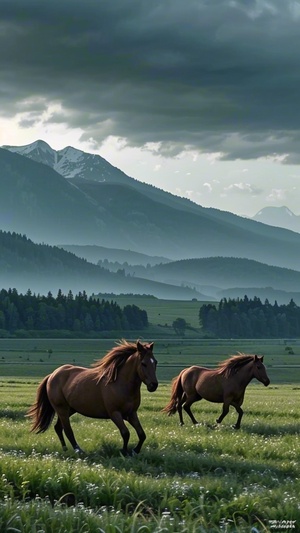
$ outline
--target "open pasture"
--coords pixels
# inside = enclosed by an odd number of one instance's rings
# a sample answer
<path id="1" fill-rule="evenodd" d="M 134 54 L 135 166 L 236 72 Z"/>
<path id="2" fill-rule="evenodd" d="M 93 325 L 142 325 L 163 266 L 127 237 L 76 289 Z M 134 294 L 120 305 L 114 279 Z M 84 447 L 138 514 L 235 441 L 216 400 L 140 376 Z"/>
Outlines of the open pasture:
<path id="1" fill-rule="evenodd" d="M 145 295 L 141 296 L 129 296 L 123 295 L 121 296 L 116 296 L 112 299 L 122 308 L 126 305 L 135 305 L 147 311 L 149 323 L 153 325 L 172 326 L 173 321 L 179 317 L 184 318 L 189 325 L 193 328 L 199 328 L 199 312 L 201 305 L 207 302 L 198 301 L 194 299 L 190 300 L 170 300 L 160 299 Z"/>
<path id="2" fill-rule="evenodd" d="M 300 383 L 300 339 L 287 340 L 281 339 L 272 340 L 268 339 L 233 339 L 225 340 L 177 338 L 156 339 L 149 336 L 145 338 L 141 336 L 142 341 L 154 341 L 154 352 L 158 362 L 157 374 L 160 381 L 169 381 L 180 372 L 183 368 L 194 364 L 211 367 L 230 356 L 240 352 L 262 355 L 272 383 Z M 59 366 L 65 363 L 88 366 L 96 360 L 104 356 L 107 351 L 111 349 L 117 339 L 0 339 L 0 376 L 26 377 L 28 376 L 42 378 Z M 136 341 L 136 337 L 130 340 Z"/>
<path id="3" fill-rule="evenodd" d="M 237 418 L 233 408 L 221 425 L 215 428 L 214 421 L 220 413 L 221 406 L 203 401 L 194 404 L 193 410 L 200 424 L 194 427 L 185 416 L 185 426 L 179 427 L 178 415 L 168 417 L 160 411 L 168 401 L 170 393 L 170 380 L 162 376 L 158 390 L 150 395 L 142 385 L 142 402 L 138 414 L 148 437 L 139 456 L 127 458 L 120 455 L 121 441 L 119 431 L 111 421 L 95 420 L 75 415 L 72 420 L 74 431 L 85 455 L 77 455 L 70 449 L 63 453 L 52 425 L 46 433 L 37 435 L 30 433 L 30 422 L 24 415 L 34 399 L 39 379 L 63 357 L 60 363 L 67 362 L 67 353 L 53 345 L 49 363 L 36 361 L 32 357 L 41 358 L 42 348 L 37 340 L 36 348 L 30 355 L 33 373 L 25 375 L 27 365 L 12 363 L 10 377 L 0 378 L 0 532 L 46 532 L 65 533 L 70 531 L 79 533 L 192 532 L 210 533 L 219 532 L 267 532 L 284 525 L 284 530 L 300 531 L 300 482 L 299 451 L 300 385 L 275 383 L 266 388 L 253 381 L 246 390 L 242 428 L 238 432 L 230 428 Z M 166 377 L 166 369 L 175 375 L 179 369 L 172 367 L 166 353 L 171 347 L 159 346 L 155 353 L 159 360 L 164 356 L 166 366 L 161 368 L 161 375 Z M 81 360 L 84 365 L 97 354 L 94 344 Z M 71 347 L 76 360 L 83 355 L 78 342 Z M 17 352 L 10 352 L 11 346 L 2 346 L 5 358 L 17 356 Z M 13 377 L 12 370 L 22 366 L 22 377 Z M 135 446 L 136 434 L 131 430 L 130 446 Z M 281 373 L 284 382 L 289 380 L 284 367 Z M 193 355 L 186 349 L 188 363 Z M 113 346 L 110 340 L 106 348 Z M 27 352 L 22 352 L 26 361 Z"/>

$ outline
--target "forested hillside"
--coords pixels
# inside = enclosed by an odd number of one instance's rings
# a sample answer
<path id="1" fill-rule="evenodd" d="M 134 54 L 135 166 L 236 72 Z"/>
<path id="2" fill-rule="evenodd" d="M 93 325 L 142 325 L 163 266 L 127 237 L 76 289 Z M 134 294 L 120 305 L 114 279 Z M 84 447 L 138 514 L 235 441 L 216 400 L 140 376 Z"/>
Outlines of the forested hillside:
<path id="1" fill-rule="evenodd" d="M 79 257 L 84 258 L 88 261 L 97 264 L 101 264 L 101 261 L 108 262 L 109 266 L 108 265 L 109 270 L 116 272 L 125 263 L 129 265 L 136 265 L 141 266 L 154 265 L 168 262 L 171 260 L 161 256 L 152 256 L 129 250 L 110 248 L 94 245 L 69 245 L 63 244 L 58 246 L 76 255 Z M 118 268 L 111 268 L 111 266 L 116 264 Z"/>
<path id="2" fill-rule="evenodd" d="M 268 298 L 272 303 L 276 300 L 280 303 L 288 303 L 292 297 L 298 303 L 300 303 L 300 272 L 295 270 L 273 266 L 249 259 L 234 257 L 209 257 L 200 259 L 189 259 L 178 261 L 171 261 L 154 265 L 129 264 L 128 262 L 121 263 L 117 261 L 100 260 L 97 264 L 113 272 L 121 272 L 125 275 L 134 275 L 162 282 L 193 287 L 203 294 L 207 295 L 207 299 L 214 299 L 219 300 L 223 297 L 229 297 L 233 298 L 242 297 L 246 294 L 250 297 L 257 296 L 263 299 Z"/>
<path id="3" fill-rule="evenodd" d="M 189 259 L 171 262 L 154 266 L 150 269 L 145 269 L 146 274 L 155 280 L 174 282 L 176 281 L 181 283 L 188 280 L 192 283 L 199 285 L 207 284 L 214 285 L 222 288 L 235 287 L 264 287 L 269 286 L 286 290 L 299 290 L 300 284 L 300 271 L 274 266 L 254 260 L 238 257 L 223 257 L 217 256 L 198 259 Z"/>
<path id="4" fill-rule="evenodd" d="M 12 333 L 24 331 L 32 332 L 37 331 L 69 331 L 75 334 L 82 333 L 95 333 L 116 330 L 140 330 L 148 327 L 148 319 L 146 311 L 140 309 L 134 305 L 128 305 L 121 309 L 116 303 L 87 297 L 85 291 L 74 296 L 70 290 L 66 296 L 60 290 L 55 298 L 50 292 L 47 296 L 34 295 L 30 290 L 25 294 L 19 294 L 16 289 L 2 290 L 0 293 L 0 336 L 6 336 L 8 332 Z"/>
<path id="5" fill-rule="evenodd" d="M 161 298 L 182 299 L 200 298 L 200 294 L 192 288 L 166 284 L 129 275 L 125 276 L 123 272 L 113 273 L 106 269 L 78 257 L 74 254 L 57 247 L 44 244 L 36 244 L 26 237 L 16 233 L 4 232 L 0 230 L 0 289 L 12 287 L 21 292 L 25 292 L 29 289 L 46 295 L 50 290 L 54 294 L 60 289 L 67 293 L 70 289 L 75 293 L 84 290 L 90 294 L 95 293 L 111 293 L 120 294 L 124 293 L 145 294 L 151 294 Z"/>
<path id="6" fill-rule="evenodd" d="M 200 323 L 207 334 L 222 338 L 291 338 L 300 336 L 300 308 L 291 300 L 289 304 L 285 305 L 271 304 L 266 300 L 264 304 L 255 296 L 252 301 L 246 296 L 242 299 L 222 299 L 218 305 L 208 304 L 201 307 L 199 313 Z"/>
<path id="7" fill-rule="evenodd" d="M 13 271 L 22 273 L 25 270 L 29 269 L 33 274 L 41 272 L 44 274 L 50 274 L 54 268 L 59 272 L 66 272 L 69 274 L 77 272 L 80 267 L 84 268 L 91 274 L 102 272 L 102 274 L 107 273 L 107 270 L 93 264 L 89 263 L 84 259 L 78 258 L 75 254 L 66 251 L 58 247 L 44 244 L 36 244 L 25 236 L 14 232 L 5 232 L 0 230 L 0 257 L 1 273 L 11 273 Z"/>

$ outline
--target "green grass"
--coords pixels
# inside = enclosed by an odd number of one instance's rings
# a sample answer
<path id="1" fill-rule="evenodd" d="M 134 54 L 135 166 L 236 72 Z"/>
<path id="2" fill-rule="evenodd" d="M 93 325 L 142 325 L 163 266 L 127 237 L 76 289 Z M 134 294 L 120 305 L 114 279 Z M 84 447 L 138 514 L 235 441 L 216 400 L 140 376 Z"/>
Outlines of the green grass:
<path id="1" fill-rule="evenodd" d="M 168 418 L 161 410 L 170 396 L 170 382 L 162 382 L 155 393 L 150 394 L 142 387 L 142 403 L 139 411 L 140 419 L 148 437 L 139 456 L 125 459 L 120 455 L 121 439 L 119 432 L 111 421 L 93 420 L 76 415 L 71 420 L 78 441 L 85 451 L 84 456 L 78 456 L 70 449 L 64 453 L 52 427 L 44 434 L 30 434 L 30 421 L 23 416 L 34 399 L 38 380 L 32 378 L 22 379 L 2 378 L 0 382 L 0 430 L 1 438 L 0 461 L 0 532 L 30 532 L 34 531 L 115 532 L 236 532 L 271 531 L 269 520 L 294 520 L 300 529 L 299 494 L 300 490 L 299 443 L 300 387 L 296 384 L 265 387 L 254 383 L 247 388 L 243 407 L 245 412 L 240 432 L 230 428 L 237 416 L 233 409 L 219 427 L 214 424 L 222 406 L 203 401 L 196 403 L 192 410 L 201 424 L 194 426 L 185 418 L 185 425 L 180 428 L 177 415 Z M 59 501 L 69 491 L 75 499 L 75 506 L 69 508 Z M 137 437 L 132 429 L 130 445 L 134 446 Z"/>
<path id="2" fill-rule="evenodd" d="M 238 352 L 256 353 L 265 357 L 264 361 L 272 383 L 289 383 L 300 382 L 300 339 L 288 340 L 224 340 L 177 338 L 155 339 L 149 337 L 141 340 L 143 341 L 154 340 L 154 352 L 158 362 L 158 376 L 160 380 L 171 380 L 182 368 L 196 364 L 204 366 L 215 366 L 220 361 Z M 21 377 L 29 376 L 39 378 L 51 372 L 60 365 L 67 363 L 89 366 L 93 361 L 101 357 L 114 346 L 116 339 L 0 339 L 0 375 Z M 294 354 L 289 354 L 286 350 L 287 346 L 292 347 Z M 53 351 L 50 355 L 49 350 Z"/>
<path id="3" fill-rule="evenodd" d="M 195 300 L 167 300 L 144 296 L 139 297 L 127 296 L 117 296 L 112 299 L 122 308 L 126 305 L 135 305 L 147 311 L 149 323 L 155 326 L 159 325 L 171 327 L 174 320 L 179 317 L 184 318 L 191 327 L 199 329 L 199 311 L 201 306 L 207 302 L 202 302 Z"/>
<path id="4" fill-rule="evenodd" d="M 139 413 L 147 438 L 140 456 L 125 459 L 120 453 L 121 435 L 111 421 L 90 419 L 76 415 L 71 420 L 77 440 L 86 453 L 80 457 L 70 449 L 63 452 L 52 425 L 46 433 L 37 435 L 30 432 L 30 422 L 24 415 L 34 400 L 39 380 L 59 365 L 68 362 L 85 365 L 102 356 L 114 345 L 115 340 L 0 339 L 0 531 L 30 533 L 39 531 L 61 533 L 71 532 L 139 533 L 152 532 L 251 533 L 273 531 L 271 520 L 296 520 L 296 528 L 290 531 L 300 530 L 300 509 L 299 504 L 300 482 L 299 452 L 300 380 L 298 364 L 300 349 L 299 340 L 288 341 L 295 354 L 287 354 L 285 340 L 262 340 L 224 341 L 181 339 L 155 339 L 154 352 L 159 362 L 158 375 L 160 383 L 156 392 L 150 395 L 142 385 L 142 401 Z M 231 410 L 220 426 L 215 427 L 215 420 L 220 415 L 221 405 L 203 401 L 197 402 L 192 409 L 200 425 L 193 426 L 185 415 L 185 426 L 180 428 L 178 414 L 168 418 L 161 410 L 170 398 L 170 380 L 184 367 L 194 363 L 212 365 L 238 351 L 263 354 L 271 382 L 268 389 L 254 381 L 247 387 L 243 406 L 244 412 L 241 429 L 235 432 L 231 427 L 236 421 L 235 409 Z M 71 507 L 62 504 L 65 493 L 71 493 L 76 505 Z M 134 446 L 138 438 L 131 428 L 130 447 Z"/>

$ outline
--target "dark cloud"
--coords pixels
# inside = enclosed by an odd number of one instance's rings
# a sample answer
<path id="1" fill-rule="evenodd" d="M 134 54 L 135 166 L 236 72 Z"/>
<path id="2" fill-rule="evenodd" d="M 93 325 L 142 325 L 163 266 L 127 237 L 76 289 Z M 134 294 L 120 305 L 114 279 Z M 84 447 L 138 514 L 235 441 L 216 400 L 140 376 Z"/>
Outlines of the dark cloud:
<path id="1" fill-rule="evenodd" d="M 100 144 L 108 134 L 126 138 L 130 145 L 141 146 L 148 142 L 161 143 L 161 151 L 166 154 L 179 153 L 186 145 L 205 151 L 223 151 L 225 159 L 252 158 L 275 154 L 289 154 L 285 162 L 299 162 L 299 136 L 300 34 L 299 30 L 300 10 L 298 2 L 290 0 L 160 0 L 84 0 L 53 0 L 47 3 L 36 0 L 0 0 L 1 15 L 0 28 L 1 110 L 7 117 L 26 111 L 22 126 L 33 124 L 48 102 L 62 105 L 62 114 L 53 114 L 49 121 L 65 122 L 71 128 L 83 128 L 85 140 L 92 138 Z"/>

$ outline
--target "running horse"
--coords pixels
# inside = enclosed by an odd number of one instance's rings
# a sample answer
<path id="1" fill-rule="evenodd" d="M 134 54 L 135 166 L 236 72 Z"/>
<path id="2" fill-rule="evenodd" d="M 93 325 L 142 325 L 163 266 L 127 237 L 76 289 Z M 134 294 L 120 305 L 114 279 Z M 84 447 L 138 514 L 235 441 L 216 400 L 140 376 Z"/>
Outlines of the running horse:
<path id="1" fill-rule="evenodd" d="M 157 362 L 153 354 L 153 343 L 144 344 L 139 341 L 132 343 L 123 339 L 101 359 L 92 364 L 91 368 L 87 368 L 66 364 L 58 368 L 52 373 L 46 376 L 38 387 L 36 401 L 27 412 L 27 416 L 32 418 L 32 431 L 39 433 L 47 431 L 56 413 L 58 418 L 54 428 L 64 450 L 67 449 L 63 431 L 76 452 L 82 452 L 75 438 L 70 422 L 70 417 L 75 413 L 79 413 L 85 416 L 98 419 L 111 419 L 118 428 L 123 440 L 123 447 L 121 451 L 124 456 L 129 455 L 128 446 L 130 434 L 124 421 L 128 421 L 135 430 L 139 439 L 133 453 L 139 453 L 146 438 L 137 414 L 141 399 L 140 389 L 142 382 L 146 385 L 149 392 L 153 392 L 157 389 L 158 383 L 156 375 L 156 368 Z"/>
<path id="2" fill-rule="evenodd" d="M 228 414 L 230 405 L 234 407 L 239 415 L 236 424 L 233 426 L 236 430 L 240 428 L 243 411 L 241 407 L 244 399 L 245 389 L 252 379 L 255 378 L 266 386 L 269 386 L 270 381 L 263 363 L 263 356 L 240 354 L 234 355 L 219 364 L 216 369 L 210 369 L 198 366 L 193 366 L 182 371 L 173 381 L 170 402 L 163 408 L 163 412 L 172 415 L 178 411 L 181 426 L 183 424 L 182 407 L 186 412 L 194 424 L 198 423 L 191 411 L 191 407 L 193 403 L 202 399 L 217 403 L 223 403 L 222 413 L 216 422 L 221 423 L 225 416 Z"/>

